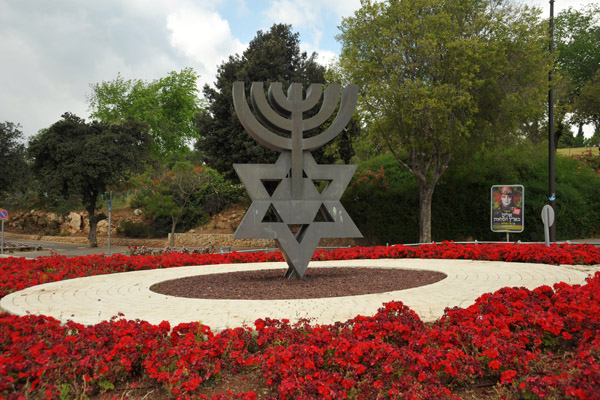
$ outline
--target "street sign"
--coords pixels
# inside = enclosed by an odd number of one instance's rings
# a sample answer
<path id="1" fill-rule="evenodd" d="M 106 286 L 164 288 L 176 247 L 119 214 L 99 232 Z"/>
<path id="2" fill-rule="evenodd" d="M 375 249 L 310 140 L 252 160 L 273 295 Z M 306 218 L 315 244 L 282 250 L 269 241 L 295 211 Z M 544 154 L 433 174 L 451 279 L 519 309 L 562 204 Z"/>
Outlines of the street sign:
<path id="1" fill-rule="evenodd" d="M 0 219 L 3 219 L 7 218 L 8 214 L 6 210 L 2 209 L 0 211 Z"/>
<path id="2" fill-rule="evenodd" d="M 553 209 L 550 205 L 545 205 L 542 210 L 541 216 L 544 224 L 550 226 L 554 223 L 555 215 L 555 213 Z"/>
<path id="3" fill-rule="evenodd" d="M 545 241 L 546 246 L 550 246 L 550 227 L 554 223 L 555 215 L 554 209 L 549 205 L 545 205 L 542 210 L 541 216 L 544 225 Z"/>

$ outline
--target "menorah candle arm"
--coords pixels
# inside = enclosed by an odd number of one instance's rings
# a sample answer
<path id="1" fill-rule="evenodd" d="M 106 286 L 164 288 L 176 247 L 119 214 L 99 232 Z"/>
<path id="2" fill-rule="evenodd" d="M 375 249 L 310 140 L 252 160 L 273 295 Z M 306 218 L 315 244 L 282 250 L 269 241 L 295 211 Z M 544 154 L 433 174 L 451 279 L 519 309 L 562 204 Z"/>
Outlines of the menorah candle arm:
<path id="1" fill-rule="evenodd" d="M 352 117 L 355 108 L 357 103 L 358 95 L 358 85 L 348 85 L 342 93 L 341 104 L 337 115 L 333 122 L 327 130 L 320 134 L 303 140 L 303 151 L 311 151 L 326 144 L 342 131 L 346 126 Z"/>
<path id="2" fill-rule="evenodd" d="M 268 95 L 270 104 L 278 111 L 282 113 L 283 115 L 291 113 L 294 106 L 288 96 L 285 95 L 283 91 L 281 82 L 274 82 L 269 85 Z M 323 92 L 323 84 L 311 84 L 307 90 L 307 96 L 302 102 L 302 112 L 305 112 L 313 108 L 319 101 Z"/>
<path id="3" fill-rule="evenodd" d="M 251 98 L 253 106 L 257 113 L 260 121 L 265 125 L 267 125 L 279 132 L 284 133 L 290 133 L 292 128 L 292 123 L 290 119 L 285 118 L 275 111 L 267 101 L 264 91 L 263 84 L 262 82 L 253 82 L 251 86 Z"/>
<path id="4" fill-rule="evenodd" d="M 337 106 L 341 88 L 340 84 L 330 84 L 325 91 L 323 98 L 323 102 L 320 109 L 318 113 L 312 117 L 308 119 L 303 121 L 303 129 L 305 132 L 316 128 L 323 124 L 330 116 L 334 113 Z"/>
<path id="5" fill-rule="evenodd" d="M 250 135 L 262 145 L 270 149 L 277 151 L 291 150 L 292 146 L 291 139 L 280 136 L 270 131 L 258 122 L 248 106 L 245 96 L 244 82 L 234 82 L 233 87 L 233 101 L 235 110 L 241 124 Z"/>
<path id="6" fill-rule="evenodd" d="M 292 109 L 292 105 L 290 100 L 286 96 L 283 91 L 281 82 L 273 82 L 269 87 L 268 94 L 270 103 L 279 111 L 284 112 L 291 113 Z"/>
<path id="7" fill-rule="evenodd" d="M 309 86 L 306 93 L 306 98 L 302 102 L 302 112 L 308 111 L 312 109 L 316 106 L 320 99 L 323 92 L 323 85 L 314 83 Z"/>

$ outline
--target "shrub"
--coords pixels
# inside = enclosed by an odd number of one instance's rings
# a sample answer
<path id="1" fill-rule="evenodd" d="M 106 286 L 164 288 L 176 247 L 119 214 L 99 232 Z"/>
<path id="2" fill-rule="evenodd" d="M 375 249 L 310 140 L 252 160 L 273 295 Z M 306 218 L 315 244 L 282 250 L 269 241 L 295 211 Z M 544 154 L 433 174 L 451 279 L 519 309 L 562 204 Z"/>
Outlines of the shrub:
<path id="1" fill-rule="evenodd" d="M 150 237 L 150 227 L 146 224 L 142 222 L 137 222 L 126 220 L 121 222 L 117 228 L 117 233 L 125 236 L 131 238 L 146 238 Z"/>
<path id="2" fill-rule="evenodd" d="M 490 186 L 501 184 L 522 184 L 525 189 L 525 228 L 523 232 L 510 235 L 511 240 L 532 241 L 544 241 L 544 232 L 540 209 L 548 202 L 548 162 L 547 147 L 523 143 L 512 147 L 489 150 L 484 153 L 473 154 L 464 159 L 453 159 L 447 171 L 440 179 L 433 195 L 432 214 L 432 235 L 434 241 L 451 240 L 484 240 L 503 241 L 507 237 L 505 233 L 492 232 L 490 228 Z M 353 180 L 342 199 L 343 204 L 365 237 L 372 243 L 412 243 L 419 240 L 419 204 L 418 187 L 415 178 L 388 153 L 361 163 Z M 600 161 L 600 157 L 568 157 L 557 155 L 555 171 L 556 193 L 556 216 L 558 240 L 592 237 L 600 236 L 600 211 L 596 205 L 600 194 L 600 174 L 594 169 Z M 377 174 L 381 167 L 389 186 L 381 185 L 373 175 Z"/>

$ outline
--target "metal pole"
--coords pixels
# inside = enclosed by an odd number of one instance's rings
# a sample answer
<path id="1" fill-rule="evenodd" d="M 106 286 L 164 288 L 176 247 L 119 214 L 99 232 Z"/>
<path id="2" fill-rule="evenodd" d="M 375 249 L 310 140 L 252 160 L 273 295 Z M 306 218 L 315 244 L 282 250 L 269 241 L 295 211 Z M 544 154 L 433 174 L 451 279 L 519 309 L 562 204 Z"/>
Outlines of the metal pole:
<path id="1" fill-rule="evenodd" d="M 549 72 L 549 92 L 548 97 L 549 139 L 549 204 L 556 213 L 556 207 L 555 203 L 556 199 L 555 178 L 555 154 L 554 131 L 553 80 L 553 71 L 554 67 L 553 64 Z M 553 56 L 554 16 L 554 0 L 550 0 L 550 37 L 549 50 L 551 58 L 551 62 L 554 63 Z M 554 222 L 550 227 L 550 242 L 556 242 L 556 217 Z"/>
<path id="2" fill-rule="evenodd" d="M 0 254 L 4 254 L 4 219 L 2 219 L 1 222 L 1 247 Z"/>
<path id="3" fill-rule="evenodd" d="M 111 256 L 111 215 L 112 191 L 110 191 L 108 206 L 108 256 Z"/>

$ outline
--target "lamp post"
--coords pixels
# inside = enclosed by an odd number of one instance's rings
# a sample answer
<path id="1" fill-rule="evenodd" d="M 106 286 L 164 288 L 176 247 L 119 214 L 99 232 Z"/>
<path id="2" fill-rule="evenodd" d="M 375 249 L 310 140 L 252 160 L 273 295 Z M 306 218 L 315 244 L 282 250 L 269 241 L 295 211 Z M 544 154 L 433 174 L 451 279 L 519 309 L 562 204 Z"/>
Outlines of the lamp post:
<path id="1" fill-rule="evenodd" d="M 553 82 L 553 63 L 549 73 L 548 113 L 549 123 L 548 122 L 549 142 L 549 203 L 553 210 L 556 211 L 555 202 L 556 202 L 555 185 L 555 154 L 554 129 Z M 550 34 L 549 51 L 552 59 L 553 56 L 554 17 L 554 0 L 550 0 L 550 13 L 549 28 Z M 550 227 L 550 242 L 556 242 L 556 218 Z"/>

